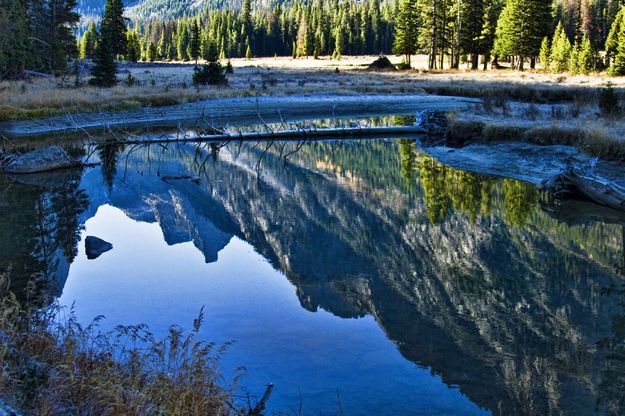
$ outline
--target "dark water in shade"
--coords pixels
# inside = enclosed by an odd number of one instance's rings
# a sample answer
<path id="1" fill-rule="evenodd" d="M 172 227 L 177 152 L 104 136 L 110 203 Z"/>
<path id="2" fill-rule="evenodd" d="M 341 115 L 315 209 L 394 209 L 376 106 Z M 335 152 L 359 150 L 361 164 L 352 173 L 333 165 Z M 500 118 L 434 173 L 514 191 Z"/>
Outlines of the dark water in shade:
<path id="1" fill-rule="evenodd" d="M 414 143 L 405 139 L 308 143 L 299 148 L 297 143 L 207 145 L 199 150 L 190 145 L 98 149 L 95 153 L 104 163 L 80 173 L 23 179 L 0 178 L 0 273 L 10 269 L 14 291 L 22 291 L 30 275 L 49 280 L 63 305 L 75 304 L 76 314 L 86 322 L 99 314 L 106 315 L 105 326 L 146 323 L 160 335 L 173 323 L 188 327 L 203 305 L 206 318 L 201 337 L 214 342 L 236 341 L 222 359 L 227 378 L 241 365 L 248 369 L 239 393 L 260 396 L 269 381 L 275 384 L 269 413 L 303 414 L 474 415 L 623 414 L 624 408 L 625 366 L 624 221 L 612 212 L 597 220 L 599 208 L 587 204 L 583 213 L 554 205 L 530 185 L 471 174 L 446 167 L 416 152 Z M 113 243 L 113 250 L 94 260 L 87 260 L 83 241 L 89 234 Z M 199 179 L 163 180 L 163 176 L 196 175 Z"/>

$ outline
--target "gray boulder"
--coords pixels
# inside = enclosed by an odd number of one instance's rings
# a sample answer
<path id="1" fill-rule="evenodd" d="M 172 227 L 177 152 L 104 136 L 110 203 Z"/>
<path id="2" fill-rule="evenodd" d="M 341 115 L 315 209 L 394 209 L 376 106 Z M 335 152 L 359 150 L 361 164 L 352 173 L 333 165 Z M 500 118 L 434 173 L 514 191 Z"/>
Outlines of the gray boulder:
<path id="1" fill-rule="evenodd" d="M 448 125 L 448 120 L 446 114 L 443 112 L 432 110 L 426 110 L 419 112 L 416 116 L 416 125 L 425 129 L 429 132 L 434 133 L 444 133 Z"/>
<path id="2" fill-rule="evenodd" d="M 4 164 L 3 169 L 5 172 L 13 174 L 25 174 L 51 171 L 56 170 L 81 166 L 80 162 L 70 157 L 64 149 L 58 146 L 50 146 L 45 148 L 39 149 L 22 155 L 18 155 L 11 158 Z"/>
<path id="3" fill-rule="evenodd" d="M 85 242 L 85 249 L 88 260 L 92 260 L 100 257 L 104 253 L 112 250 L 113 246 L 112 244 L 101 239 L 97 237 L 91 236 L 87 236 Z"/>

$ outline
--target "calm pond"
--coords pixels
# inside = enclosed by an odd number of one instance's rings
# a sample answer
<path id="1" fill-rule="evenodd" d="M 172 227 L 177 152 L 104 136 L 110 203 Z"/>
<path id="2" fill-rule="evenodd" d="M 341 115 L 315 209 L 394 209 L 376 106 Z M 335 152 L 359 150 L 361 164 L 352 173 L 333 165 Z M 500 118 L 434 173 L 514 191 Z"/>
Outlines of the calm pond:
<path id="1" fill-rule="evenodd" d="M 374 415 L 590 414 L 623 412 L 625 382 L 624 220 L 609 210 L 604 214 L 587 202 L 576 212 L 548 200 L 531 185 L 453 170 L 418 152 L 414 141 L 389 139 L 308 143 L 245 143 L 127 147 L 80 148 L 73 151 L 103 164 L 78 172 L 23 178 L 0 177 L 0 272 L 10 270 L 14 291 L 22 293 L 31 275 L 49 283 L 63 305 L 74 305 L 76 315 L 83 323 L 104 314 L 103 327 L 144 323 L 161 336 L 174 323 L 189 329 L 202 306 L 206 315 L 201 338 L 219 343 L 234 341 L 221 360 L 226 380 L 245 370 L 237 395 L 260 397 L 268 383 L 275 383 L 268 413 Z M 85 254 L 85 237 L 94 235 L 113 244 L 113 249 L 90 261 Z"/>

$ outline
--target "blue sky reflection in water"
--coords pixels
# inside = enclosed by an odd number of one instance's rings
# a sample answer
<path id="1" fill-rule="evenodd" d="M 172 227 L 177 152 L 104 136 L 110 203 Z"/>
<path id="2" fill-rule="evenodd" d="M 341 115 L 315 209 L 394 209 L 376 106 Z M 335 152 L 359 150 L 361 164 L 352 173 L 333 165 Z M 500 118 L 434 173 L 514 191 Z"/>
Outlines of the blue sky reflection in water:
<path id="1" fill-rule="evenodd" d="M 41 181 L 0 178 L 0 270 L 12 270 L 13 291 L 20 292 L 31 275 L 51 276 L 63 304 L 75 302 L 79 318 L 85 322 L 103 313 L 106 325 L 145 323 L 161 334 L 173 323 L 189 328 L 203 305 L 207 314 L 201 337 L 214 342 L 237 341 L 224 356 L 223 366 L 229 373 L 242 364 L 249 372 L 240 386 L 258 397 L 270 381 L 276 385 L 271 401 L 271 411 L 298 409 L 301 390 L 303 414 L 338 413 L 337 389 L 345 414 L 623 414 L 625 379 L 620 363 L 625 359 L 625 314 L 623 310 L 625 220 L 617 214 L 585 202 L 551 204 L 532 185 L 454 170 L 418 153 L 415 141 L 373 140 L 312 143 L 275 143 L 263 154 L 266 145 L 207 145 L 197 150 L 191 145 L 98 149 L 103 165 Z M 85 257 L 84 239 L 89 234 L 113 243 L 114 249 L 89 262 Z M 163 180 L 166 175 L 191 178 Z"/>
<path id="2" fill-rule="evenodd" d="M 388 340 L 373 318 L 343 319 L 322 310 L 311 312 L 301 307 L 293 285 L 248 244 L 235 236 L 230 240 L 215 263 L 206 264 L 203 255 L 189 242 L 167 246 L 159 225 L 133 221 L 117 208 L 105 204 L 99 208 L 95 216 L 86 222 L 84 235 L 96 235 L 114 244 L 114 250 L 93 261 L 87 260 L 84 250 L 84 238 L 79 245 L 79 254 L 72 265 L 60 301 L 67 306 L 76 301 L 76 314 L 84 320 L 102 313 L 106 318 L 105 325 L 147 323 L 156 333 L 163 333 L 169 324 L 175 323 L 188 327 L 203 305 L 206 318 L 201 334 L 204 339 L 219 342 L 237 340 L 224 357 L 224 367 L 231 370 L 243 364 L 248 373 L 241 384 L 252 393 L 261 395 L 266 382 L 273 382 L 276 386 L 269 410 L 297 409 L 301 390 L 303 414 L 338 413 L 337 390 L 346 414 L 488 414 L 472 403 L 456 389 L 446 386 L 440 378 L 404 359 L 392 342 Z"/>

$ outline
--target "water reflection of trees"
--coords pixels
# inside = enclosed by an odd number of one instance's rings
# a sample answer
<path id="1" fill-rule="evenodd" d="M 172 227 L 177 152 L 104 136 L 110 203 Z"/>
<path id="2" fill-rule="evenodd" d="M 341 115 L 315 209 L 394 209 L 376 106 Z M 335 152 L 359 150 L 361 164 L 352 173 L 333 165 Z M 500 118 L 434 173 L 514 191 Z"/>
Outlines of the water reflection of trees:
<path id="1" fill-rule="evenodd" d="M 616 298 L 622 309 L 622 313 L 612 317 L 612 335 L 598 343 L 598 347 L 606 356 L 605 361 L 602 367 L 602 381 L 599 387 L 597 405 L 598 411 L 610 415 L 622 415 L 625 408 L 625 298 L 625 284 L 620 286 L 604 288 L 602 292 L 605 297 L 611 297 Z"/>
<path id="2" fill-rule="evenodd" d="M 11 279 L 11 290 L 19 296 L 25 296 L 27 287 L 36 281 L 37 294 L 42 295 L 50 291 L 54 294 L 58 293 L 66 277 L 68 263 L 73 261 L 77 253 L 77 246 L 82 228 L 79 217 L 88 205 L 87 194 L 79 187 L 82 171 L 53 174 L 53 177 L 29 178 L 38 179 L 38 183 L 30 184 L 20 183 L 5 177 L 0 179 L 0 189 L 2 189 L 2 202 L 0 206 L 0 236 L 0 274 L 7 273 Z"/>
<path id="3" fill-rule="evenodd" d="M 423 191 L 428 217 L 433 224 L 444 222 L 452 211 L 465 213 L 473 224 L 479 215 L 486 216 L 490 215 L 494 194 L 502 195 L 502 198 L 494 198 L 498 203 L 498 211 L 502 211 L 504 217 L 508 222 L 516 227 L 521 228 L 529 222 L 538 205 L 538 192 L 533 185 L 510 179 L 500 180 L 490 177 L 456 169 L 447 166 L 426 155 L 417 155 L 417 163 L 420 183 Z M 404 161 L 404 155 L 413 155 L 402 149 L 402 168 L 412 162 Z"/>
<path id="4" fill-rule="evenodd" d="M 109 193 L 112 191 L 114 180 L 117 173 L 117 167 L 119 155 L 124 151 L 126 145 L 114 142 L 105 142 L 102 144 L 97 146 L 96 148 L 101 165 L 101 169 L 104 182 L 107 186 Z"/>
<path id="5" fill-rule="evenodd" d="M 156 153 L 146 148 L 123 153 L 128 177 L 110 176 L 113 181 L 125 180 L 124 194 L 134 197 L 115 199 L 115 187 L 110 203 L 118 203 L 129 214 L 154 209 L 174 212 L 166 204 L 177 204 L 176 215 L 159 215 L 164 231 L 182 227 L 194 231 L 176 234 L 192 239 L 208 239 L 218 231 L 245 239 L 277 268 L 283 270 L 296 287 L 302 306 L 313 311 L 321 307 L 339 316 L 350 317 L 372 314 L 407 359 L 429 367 L 447 383 L 457 385 L 474 401 L 498 414 L 547 413 L 575 407 L 568 402 L 580 395 L 584 411 L 601 390 L 604 406 L 622 410 L 618 394 L 623 373 L 619 354 L 605 362 L 590 344 L 610 326 L 611 304 L 598 296 L 598 288 L 617 279 L 613 267 L 623 253 L 621 227 L 600 223 L 572 227 L 547 215 L 539 205 L 535 189 L 517 181 L 505 181 L 455 170 L 419 154 L 412 140 L 397 141 L 379 141 L 275 145 L 264 154 L 261 187 L 255 167 L 267 144 L 239 144 L 165 149 Z M 56 223 L 44 214 L 40 226 L 31 218 L 33 229 L 25 233 L 40 253 L 39 242 L 46 242 L 45 255 L 26 255 L 35 272 L 47 268 L 35 262 L 57 251 L 59 236 L 48 232 Z M 51 207 L 51 190 L 19 186 L 34 194 L 18 203 L 41 215 L 48 206 L 62 212 L 63 199 Z M 80 192 L 75 207 L 62 214 L 72 237 L 65 242 L 71 248 L 77 234 L 72 212 L 81 212 Z M 171 173 L 202 176 L 197 184 L 186 180 L 164 183 L 158 175 Z M 622 339 L 616 319 L 610 339 L 614 346 Z M 158 206 L 145 206 L 148 193 L 160 201 Z M 286 166 L 282 156 L 299 148 Z M 595 372 L 597 366 L 605 366 L 600 380 Z M 210 245 L 210 241 L 196 241 L 197 248 Z M 25 197 L 12 189 L 10 198 Z M 598 380 L 610 381 L 606 387 L 599 387 Z M 213 223 L 215 227 L 197 227 L 203 223 Z M 620 351 L 613 347 L 604 354 Z M 25 234 L 15 229 L 6 232 Z"/>

